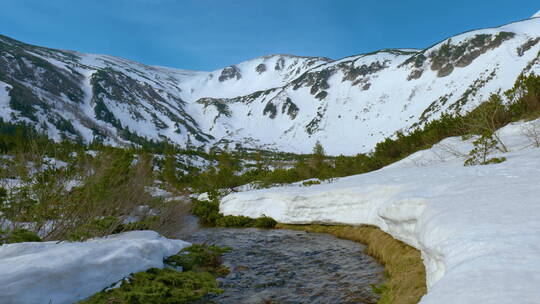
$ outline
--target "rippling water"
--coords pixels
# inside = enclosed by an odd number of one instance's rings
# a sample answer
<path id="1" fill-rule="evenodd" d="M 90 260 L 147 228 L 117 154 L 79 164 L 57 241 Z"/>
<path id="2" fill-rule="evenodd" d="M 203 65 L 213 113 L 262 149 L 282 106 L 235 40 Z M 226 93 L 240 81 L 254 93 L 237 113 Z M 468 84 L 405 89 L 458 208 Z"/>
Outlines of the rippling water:
<path id="1" fill-rule="evenodd" d="M 226 291 L 221 295 L 207 298 L 200 303 L 251 303 L 255 304 L 264 303 L 375 303 L 378 297 L 372 293 L 370 284 L 379 284 L 383 279 L 383 267 L 372 258 L 363 253 L 363 245 L 328 235 L 285 230 L 237 229 L 214 228 L 197 230 L 185 240 L 196 243 L 205 243 L 231 247 L 233 249 L 223 256 L 224 264 L 231 269 L 231 273 L 220 280 L 221 287 Z"/>

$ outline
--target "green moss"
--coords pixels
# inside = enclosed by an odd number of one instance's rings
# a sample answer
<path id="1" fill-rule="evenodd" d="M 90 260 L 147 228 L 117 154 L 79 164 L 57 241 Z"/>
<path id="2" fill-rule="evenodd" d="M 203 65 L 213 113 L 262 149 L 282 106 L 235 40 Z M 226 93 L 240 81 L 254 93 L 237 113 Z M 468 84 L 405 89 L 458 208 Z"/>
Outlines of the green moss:
<path id="1" fill-rule="evenodd" d="M 183 249 L 177 254 L 170 257 L 165 260 L 165 263 L 175 267 L 181 267 L 185 271 L 202 271 L 220 275 L 224 274 L 221 255 L 231 250 L 229 247 L 208 246 L 208 245 L 195 244 Z"/>
<path id="2" fill-rule="evenodd" d="M 101 292 L 80 303 L 93 304 L 103 303 L 110 304 L 114 303 L 121 304 L 173 304 L 188 303 L 201 298 L 205 295 L 211 293 L 219 293 L 224 292 L 218 288 L 218 284 L 213 275 L 207 272 L 180 272 L 170 269 L 162 269 L 152 268 L 147 271 L 134 274 L 127 282 L 122 283 L 121 287 Z"/>
<path id="3" fill-rule="evenodd" d="M 183 272 L 168 268 L 162 269 L 152 268 L 146 271 L 133 274 L 128 279 L 123 281 L 120 287 L 100 292 L 79 303 L 94 304 L 108 304 L 113 303 L 124 304 L 156 304 L 160 303 L 172 304 L 189 303 L 199 299 L 208 294 L 218 294 L 224 291 L 218 288 L 217 276 L 226 276 L 229 272 L 228 268 L 223 266 L 221 257 L 223 253 L 228 252 L 231 248 L 195 244 L 182 250 L 177 254 L 167 258 L 164 263 L 174 268 L 182 267 Z"/>

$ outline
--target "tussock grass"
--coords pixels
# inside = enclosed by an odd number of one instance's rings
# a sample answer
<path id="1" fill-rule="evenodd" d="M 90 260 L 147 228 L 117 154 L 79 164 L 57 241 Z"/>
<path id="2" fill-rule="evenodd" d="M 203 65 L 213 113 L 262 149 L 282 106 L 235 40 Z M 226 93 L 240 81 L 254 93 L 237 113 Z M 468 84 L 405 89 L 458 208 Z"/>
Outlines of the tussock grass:
<path id="1" fill-rule="evenodd" d="M 389 276 L 384 288 L 379 288 L 382 292 L 378 304 L 407 304 L 418 303 L 423 295 L 427 292 L 425 269 L 419 251 L 395 239 L 375 226 L 361 225 L 363 226 L 337 226 L 315 225 L 297 225 L 279 224 L 275 227 L 282 229 L 301 230 L 310 232 L 331 234 L 343 239 L 355 241 L 366 245 L 367 247 L 365 252 L 376 259 L 385 266 L 386 271 Z"/>

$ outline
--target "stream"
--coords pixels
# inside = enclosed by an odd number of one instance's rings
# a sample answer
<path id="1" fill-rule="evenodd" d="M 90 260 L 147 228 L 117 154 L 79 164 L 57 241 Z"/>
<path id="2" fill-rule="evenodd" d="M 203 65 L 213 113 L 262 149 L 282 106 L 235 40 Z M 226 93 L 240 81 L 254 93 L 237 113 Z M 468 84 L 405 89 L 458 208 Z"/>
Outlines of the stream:
<path id="1" fill-rule="evenodd" d="M 225 292 L 217 296 L 210 296 L 197 303 L 253 304 L 291 303 L 376 303 L 378 296 L 372 292 L 371 284 L 380 284 L 383 280 L 383 267 L 371 257 L 363 253 L 365 246 L 351 241 L 339 239 L 331 235 L 285 230 L 276 230 L 217 228 L 203 228 L 192 232 L 185 240 L 195 243 L 204 243 L 232 247 L 231 251 L 223 255 L 224 264 L 232 271 L 225 277 L 219 279 L 221 287 Z"/>

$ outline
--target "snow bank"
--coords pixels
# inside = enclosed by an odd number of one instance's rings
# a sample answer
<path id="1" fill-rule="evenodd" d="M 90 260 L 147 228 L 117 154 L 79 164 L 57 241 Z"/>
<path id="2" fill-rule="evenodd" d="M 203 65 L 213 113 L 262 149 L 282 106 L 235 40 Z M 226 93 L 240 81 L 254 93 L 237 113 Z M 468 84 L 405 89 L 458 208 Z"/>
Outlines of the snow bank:
<path id="1" fill-rule="evenodd" d="M 428 293 L 420 303 L 539 303 L 540 295 L 540 149 L 531 146 L 531 141 L 522 135 L 525 126 L 540 125 L 540 120 L 528 123 L 512 124 L 500 130 L 499 134 L 512 152 L 504 154 L 508 161 L 495 165 L 464 167 L 460 156 L 469 151 L 471 144 L 456 138 L 447 139 L 429 150 L 421 151 L 393 165 L 374 172 L 335 180 L 331 183 L 307 187 L 291 186 L 231 194 L 222 200 L 220 208 L 224 214 L 258 217 L 264 214 L 284 223 L 316 223 L 373 224 L 421 251 L 427 274 Z"/>
<path id="2" fill-rule="evenodd" d="M 532 16 L 530 17 L 533 18 L 540 17 L 540 10 Z"/>
<path id="3" fill-rule="evenodd" d="M 0 304 L 47 303 L 59 304 L 66 303 L 73 303 L 86 298 L 120 280 L 131 273 L 142 271 L 152 267 L 163 268 L 163 258 L 175 254 L 190 243 L 179 240 L 167 239 L 152 231 L 135 231 L 94 239 L 84 242 L 50 242 L 9 244 L 0 246 Z"/>

